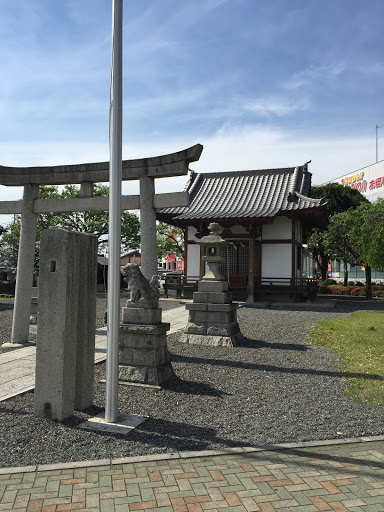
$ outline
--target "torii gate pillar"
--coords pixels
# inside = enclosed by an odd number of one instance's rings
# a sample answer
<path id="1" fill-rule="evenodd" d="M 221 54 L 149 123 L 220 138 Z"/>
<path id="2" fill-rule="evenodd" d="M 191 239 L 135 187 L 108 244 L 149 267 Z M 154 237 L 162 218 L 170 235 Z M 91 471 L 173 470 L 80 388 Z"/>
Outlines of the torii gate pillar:
<path id="1" fill-rule="evenodd" d="M 37 226 L 37 215 L 34 210 L 34 202 L 38 195 L 39 186 L 35 184 L 25 184 L 23 196 L 21 216 L 21 225 L 17 269 L 17 275 L 15 293 L 18 299 L 14 304 L 11 344 L 3 344 L 3 347 L 11 346 L 14 347 L 23 346 L 28 342 L 29 330 L 29 321 L 31 308 L 32 290 Z"/>
<path id="2" fill-rule="evenodd" d="M 146 226 L 146 229 L 141 229 L 141 270 L 143 275 L 151 282 L 152 277 L 157 274 L 157 265 L 158 267 L 157 256 L 156 229 L 156 212 L 154 208 L 154 203 L 155 189 L 154 178 L 146 176 L 140 178 L 140 220 L 141 226 Z"/>

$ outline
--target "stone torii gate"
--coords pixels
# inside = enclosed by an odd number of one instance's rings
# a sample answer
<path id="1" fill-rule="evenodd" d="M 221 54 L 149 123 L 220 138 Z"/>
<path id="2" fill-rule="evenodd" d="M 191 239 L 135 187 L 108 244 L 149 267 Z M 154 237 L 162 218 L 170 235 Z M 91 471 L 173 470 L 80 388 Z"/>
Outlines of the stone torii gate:
<path id="1" fill-rule="evenodd" d="M 9 347 L 22 346 L 28 342 L 29 332 L 29 320 L 31 308 L 33 271 L 37 226 L 37 213 L 56 213 L 63 212 L 109 210 L 109 197 L 93 197 L 93 183 L 109 182 L 109 162 L 36 167 L 10 167 L 0 166 L 0 185 L 11 186 L 24 186 L 23 201 L 0 201 L 0 214 L 21 214 L 21 226 L 11 343 L 5 345 Z M 197 145 L 176 153 L 150 158 L 122 161 L 122 181 L 140 179 L 140 195 L 122 196 L 122 210 L 140 210 L 141 230 L 142 273 L 149 279 L 157 273 L 156 214 L 156 209 L 189 206 L 188 192 L 155 194 L 154 179 L 186 175 L 190 162 L 198 161 L 203 149 L 203 145 Z M 39 185 L 64 185 L 66 184 L 80 184 L 80 197 L 63 199 L 38 199 Z"/>

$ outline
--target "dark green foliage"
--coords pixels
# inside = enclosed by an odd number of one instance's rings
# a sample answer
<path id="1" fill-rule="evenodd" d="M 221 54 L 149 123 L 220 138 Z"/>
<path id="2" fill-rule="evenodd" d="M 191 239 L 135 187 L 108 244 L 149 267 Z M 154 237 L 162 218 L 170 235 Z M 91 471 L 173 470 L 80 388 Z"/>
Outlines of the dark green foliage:
<path id="1" fill-rule="evenodd" d="M 337 283 L 337 281 L 333 279 L 328 278 L 326 279 L 321 283 L 324 285 L 336 285 Z"/>
<path id="2" fill-rule="evenodd" d="M 331 217 L 334 215 L 348 210 L 357 208 L 360 204 L 369 202 L 358 190 L 333 183 L 331 183 L 324 185 L 311 187 L 311 196 L 314 198 L 325 198 L 327 202 L 327 207 L 328 213 Z"/>

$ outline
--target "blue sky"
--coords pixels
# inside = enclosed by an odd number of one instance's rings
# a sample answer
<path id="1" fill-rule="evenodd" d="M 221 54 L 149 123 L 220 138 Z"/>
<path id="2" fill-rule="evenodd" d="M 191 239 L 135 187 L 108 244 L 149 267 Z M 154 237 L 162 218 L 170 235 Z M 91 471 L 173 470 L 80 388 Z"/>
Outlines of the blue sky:
<path id="1" fill-rule="evenodd" d="M 163 154 L 180 150 L 199 142 L 205 146 L 200 161 L 191 167 L 198 171 L 254 169 L 293 166 L 312 160 L 313 183 L 318 184 L 375 162 L 375 125 L 384 125 L 383 79 L 384 75 L 383 0 L 174 0 L 132 0 L 124 2 L 124 87 L 123 158 L 135 158 Z M 108 123 L 111 47 L 111 0 L 0 0 L 0 164 L 27 166 L 108 160 Z M 158 180 L 158 191 L 183 189 L 185 177 L 171 180 Z M 0 199 L 20 198 L 22 190 L 0 187 Z M 384 127 L 379 133 L 379 160 L 384 159 Z M 136 193 L 137 187 L 131 183 L 124 193 Z"/>

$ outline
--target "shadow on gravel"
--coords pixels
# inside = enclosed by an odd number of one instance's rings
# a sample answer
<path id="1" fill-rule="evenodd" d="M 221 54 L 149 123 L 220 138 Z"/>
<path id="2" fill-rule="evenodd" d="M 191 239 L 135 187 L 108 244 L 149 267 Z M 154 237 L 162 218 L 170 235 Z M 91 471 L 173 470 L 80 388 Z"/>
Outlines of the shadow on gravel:
<path id="1" fill-rule="evenodd" d="M 99 431 L 95 434 L 105 437 L 113 437 L 129 444 L 133 442 L 152 446 L 156 448 L 156 453 L 167 451 L 178 451 L 193 450 L 212 449 L 212 443 L 227 447 L 231 447 L 240 446 L 241 443 L 222 438 L 216 435 L 216 429 L 208 427 L 200 427 L 187 423 L 170 421 L 160 418 L 153 418 L 149 417 L 127 435 L 118 434 L 104 431 Z M 76 428 L 85 419 L 73 416 L 64 422 L 65 426 L 69 428 Z M 97 407 L 93 407 L 85 411 L 92 416 L 98 414 L 104 413 L 104 409 Z"/>
<path id="2" fill-rule="evenodd" d="M 5 407 L 1 405 L 0 408 L 0 414 L 4 414 L 21 415 L 25 416 L 26 415 L 30 415 L 31 413 L 22 409 L 14 409 Z"/>
<path id="3" fill-rule="evenodd" d="M 14 308 L 14 304 L 12 303 L 0 303 L 0 311 L 7 310 L 15 309 Z"/>
<path id="4" fill-rule="evenodd" d="M 201 427 L 182 422 L 174 422 L 158 418 L 148 418 L 145 422 L 139 425 L 130 435 L 131 439 L 137 442 L 142 442 L 153 445 L 158 449 L 165 448 L 175 450 L 193 450 L 212 449 L 212 443 L 218 445 L 229 447 L 240 446 L 241 443 L 222 438 L 216 435 L 216 429 L 208 427 Z"/>
<path id="5" fill-rule="evenodd" d="M 174 422 L 159 418 L 148 418 L 134 429 L 128 436 L 124 436 L 98 431 L 98 435 L 118 438 L 127 443 L 134 442 L 152 446 L 156 448 L 156 453 L 160 453 L 172 451 L 180 451 L 209 450 L 216 449 L 223 450 L 243 446 L 245 444 L 218 436 L 216 429 L 208 427 L 201 427 L 182 422 Z M 340 455 L 331 455 L 318 453 L 307 448 L 280 448 L 274 444 L 265 444 L 261 445 L 256 438 L 254 442 L 245 445 L 259 447 L 267 452 L 267 459 L 269 464 L 281 464 L 282 460 L 279 455 L 283 454 L 298 457 L 300 466 L 315 469 L 324 461 L 324 470 L 329 471 L 329 462 L 336 462 L 350 470 L 350 466 L 368 466 L 375 470 L 384 468 L 384 463 L 368 459 L 361 459 Z M 241 453 L 242 458 L 250 457 L 254 460 L 254 453 Z M 364 475 L 368 470 L 364 469 Z M 98 412 L 102 412 L 101 408 Z"/>
<path id="6" fill-rule="evenodd" d="M 382 376 L 377 374 L 370 374 L 346 372 L 329 371 L 323 370 L 307 369 L 284 367 L 243 362 L 239 361 L 234 361 L 186 356 L 171 354 L 172 361 L 179 362 L 209 365 L 215 366 L 232 367 L 250 370 L 256 370 L 264 372 L 274 372 L 318 376 L 325 376 L 341 378 L 345 377 L 354 378 L 360 378 L 383 381 L 384 380 Z"/>
<path id="7" fill-rule="evenodd" d="M 163 388 L 176 393 L 191 395 L 202 395 L 216 397 L 221 397 L 228 394 L 209 385 L 195 381 L 190 381 L 175 377 L 174 379 L 164 383 L 162 385 Z"/>
<path id="8" fill-rule="evenodd" d="M 238 346 L 238 347 L 259 349 L 260 348 L 276 349 L 283 350 L 291 350 L 303 352 L 308 351 L 310 347 L 306 345 L 302 344 L 295 344 L 293 343 L 289 344 L 282 343 L 268 342 L 261 340 L 256 340 L 248 338 L 244 338 L 244 339 Z"/>

